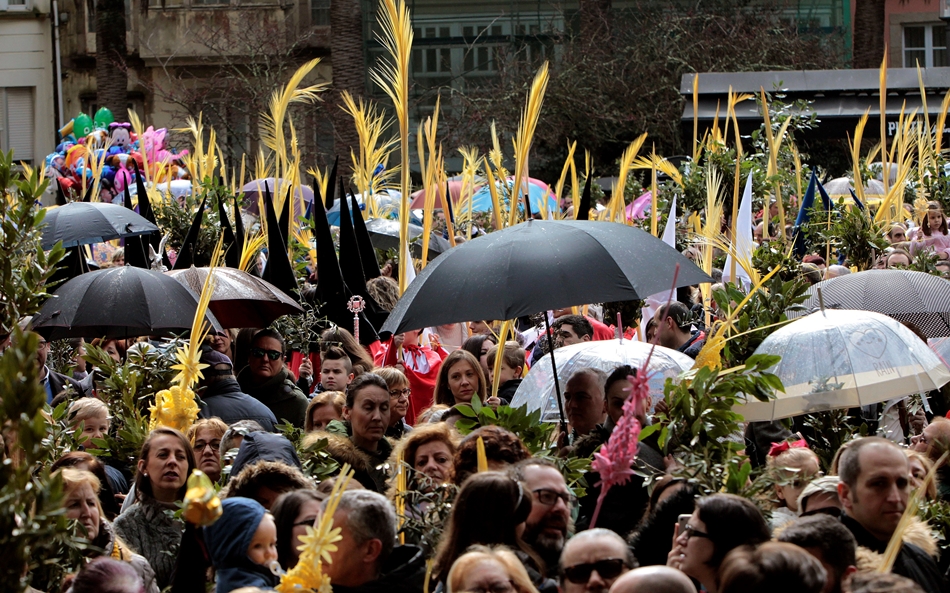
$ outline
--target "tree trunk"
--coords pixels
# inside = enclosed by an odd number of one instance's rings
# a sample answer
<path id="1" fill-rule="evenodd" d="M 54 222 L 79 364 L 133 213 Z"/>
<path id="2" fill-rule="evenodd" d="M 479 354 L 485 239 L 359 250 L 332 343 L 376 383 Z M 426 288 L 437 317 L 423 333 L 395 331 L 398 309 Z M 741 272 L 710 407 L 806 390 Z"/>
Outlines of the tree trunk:
<path id="1" fill-rule="evenodd" d="M 95 7 L 96 39 L 96 68 L 97 102 L 99 107 L 105 107 L 111 110 L 115 120 L 119 122 L 128 122 L 128 95 L 127 91 L 128 81 L 127 67 L 126 20 L 124 0 L 96 0 Z"/>
<path id="2" fill-rule="evenodd" d="M 885 0 L 859 0 L 855 5 L 852 67 L 856 69 L 865 68 L 878 69 L 884 56 L 885 46 Z"/>
<path id="3" fill-rule="evenodd" d="M 341 93 L 347 90 L 355 99 L 364 95 L 366 70 L 363 49 L 363 29 L 361 0 L 332 0 L 330 7 L 332 81 L 329 110 L 334 127 L 334 153 L 347 161 L 352 147 L 358 153 L 359 139 L 351 117 L 340 108 L 342 104 Z"/>

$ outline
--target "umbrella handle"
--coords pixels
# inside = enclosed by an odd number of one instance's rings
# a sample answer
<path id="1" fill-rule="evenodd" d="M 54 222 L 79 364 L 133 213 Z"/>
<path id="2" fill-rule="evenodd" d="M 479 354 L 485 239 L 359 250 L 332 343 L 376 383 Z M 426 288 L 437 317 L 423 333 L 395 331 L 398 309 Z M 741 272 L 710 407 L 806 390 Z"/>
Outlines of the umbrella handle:
<path id="1" fill-rule="evenodd" d="M 543 314 L 545 325 L 545 331 L 548 339 L 549 351 L 553 372 L 559 416 L 559 423 L 562 432 L 567 432 L 567 426 L 561 397 L 561 391 L 557 371 L 556 362 L 554 352 L 554 343 L 548 316 L 546 310 Z"/>

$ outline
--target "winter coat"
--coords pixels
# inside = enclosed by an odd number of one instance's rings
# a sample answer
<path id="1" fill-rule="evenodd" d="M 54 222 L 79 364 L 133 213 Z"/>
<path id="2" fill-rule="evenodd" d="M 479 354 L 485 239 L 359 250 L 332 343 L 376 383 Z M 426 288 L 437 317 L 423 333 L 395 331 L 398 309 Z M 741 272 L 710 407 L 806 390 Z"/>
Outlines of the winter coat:
<path id="1" fill-rule="evenodd" d="M 239 497 L 254 498 L 261 485 L 283 490 L 305 488 L 313 488 L 313 484 L 300 470 L 301 465 L 293 445 L 284 436 L 258 432 L 252 432 L 245 436 L 238 454 L 232 467 L 230 480 L 221 492 L 221 497 Z"/>
<path id="2" fill-rule="evenodd" d="M 97 548 L 104 550 L 104 556 L 128 562 L 143 581 L 146 593 L 159 593 L 159 589 L 154 572 L 148 561 L 142 556 L 136 553 L 116 537 L 112 525 L 104 519 L 100 519 L 98 536 L 90 543 Z"/>
<path id="3" fill-rule="evenodd" d="M 342 466 L 345 463 L 349 463 L 354 471 L 354 479 L 365 488 L 385 495 L 388 486 L 387 482 L 390 472 L 388 461 L 393 449 L 392 445 L 387 438 L 381 439 L 376 452 L 371 452 L 357 447 L 348 436 L 335 432 L 314 431 L 305 437 L 302 444 L 304 448 L 321 439 L 327 439 L 327 453 Z M 351 433 L 349 423 L 334 421 L 330 424 L 340 426 L 347 434 Z"/>
<path id="4" fill-rule="evenodd" d="M 273 412 L 264 404 L 242 391 L 239 382 L 232 376 L 217 379 L 207 389 L 200 393 L 201 403 L 199 417 L 204 418 L 218 417 L 226 424 L 230 425 L 241 420 L 252 420 L 258 422 L 267 432 L 274 432 L 277 420 Z"/>
<path id="5" fill-rule="evenodd" d="M 242 390 L 268 407 L 279 422 L 287 421 L 297 428 L 304 428 L 306 412 L 310 400 L 297 386 L 294 377 L 287 368 L 282 368 L 279 373 L 261 384 L 254 384 L 251 369 L 247 367 L 240 372 L 237 379 Z"/>
<path id="6" fill-rule="evenodd" d="M 610 489 L 603 502 L 596 526 L 609 529 L 624 537 L 636 527 L 649 505 L 649 494 L 644 485 L 644 478 L 636 474 L 625 484 L 616 486 Z M 577 530 L 588 529 L 600 492 L 598 484 L 600 477 L 596 472 L 589 472 L 586 477 L 588 487 L 585 496 L 579 500 L 579 514 L 577 522 Z M 589 457 L 608 441 L 612 428 L 609 422 L 596 427 L 592 432 L 577 440 L 574 446 L 574 454 L 578 457 Z M 650 444 L 652 438 L 639 443 L 635 466 L 636 470 L 641 473 L 662 473 L 664 469 L 663 455 Z"/>
<path id="7" fill-rule="evenodd" d="M 266 512 L 262 504 L 247 498 L 235 497 L 222 500 L 222 516 L 211 525 L 204 528 L 204 540 L 216 571 L 217 578 L 216 593 L 228 593 L 242 587 L 272 588 L 279 583 L 279 578 L 271 572 L 269 568 L 255 563 L 248 556 L 248 549 L 258 527 Z"/>
<path id="8" fill-rule="evenodd" d="M 169 585 L 174 568 L 183 527 L 182 523 L 171 514 L 177 509 L 176 505 L 167 505 L 152 499 L 138 501 L 114 521 L 115 533 L 146 559 L 154 571 L 158 587 L 161 589 Z"/>
<path id="9" fill-rule="evenodd" d="M 356 587 L 349 587 L 333 584 L 333 593 L 423 593 L 426 571 L 425 555 L 420 547 L 412 545 L 396 545 L 388 557 L 384 562 L 378 578 Z"/>
<path id="10" fill-rule="evenodd" d="M 512 379 L 499 386 L 498 394 L 497 395 L 502 402 L 502 405 L 509 405 L 522 381 L 522 379 Z"/>
<path id="11" fill-rule="evenodd" d="M 926 524 L 918 521 L 904 534 L 903 545 L 898 555 L 891 572 L 910 579 L 917 583 L 927 593 L 943 593 L 947 591 L 947 584 L 932 556 L 911 541 L 928 545 L 936 552 L 936 548 Z M 846 515 L 842 515 L 842 523 L 853 533 L 858 545 L 858 570 L 873 570 L 880 562 L 880 556 L 885 552 L 888 542 L 882 542 L 869 533 L 860 523 Z"/>

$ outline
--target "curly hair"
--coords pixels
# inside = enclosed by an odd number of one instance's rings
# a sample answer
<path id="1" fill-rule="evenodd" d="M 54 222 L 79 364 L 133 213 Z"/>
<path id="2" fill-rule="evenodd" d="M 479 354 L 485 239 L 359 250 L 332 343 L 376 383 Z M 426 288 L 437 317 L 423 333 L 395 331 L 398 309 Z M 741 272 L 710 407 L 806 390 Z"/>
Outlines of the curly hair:
<path id="1" fill-rule="evenodd" d="M 478 428 L 464 438 L 459 446 L 455 456 L 455 484 L 460 485 L 470 476 L 476 472 L 477 466 L 477 441 L 480 436 L 484 442 L 486 457 L 489 463 L 494 462 L 512 465 L 530 457 L 531 454 L 517 435 L 503 428 L 491 425 Z"/>

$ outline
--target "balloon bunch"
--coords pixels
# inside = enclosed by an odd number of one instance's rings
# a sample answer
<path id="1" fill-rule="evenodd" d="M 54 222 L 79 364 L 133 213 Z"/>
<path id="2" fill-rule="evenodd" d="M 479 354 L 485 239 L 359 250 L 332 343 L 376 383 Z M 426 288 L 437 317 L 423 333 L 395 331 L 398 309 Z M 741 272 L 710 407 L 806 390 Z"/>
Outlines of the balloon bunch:
<path id="1" fill-rule="evenodd" d="M 184 179 L 189 175 L 181 160 L 189 151 L 176 153 L 165 148 L 166 129 L 149 127 L 139 137 L 128 123 L 115 122 L 110 110 L 104 107 L 98 110 L 93 118 L 81 112 L 58 131 L 62 139 L 54 151 L 45 158 L 46 173 L 49 178 L 57 180 L 64 195 L 72 193 L 75 199 L 86 198 L 82 194 L 84 188 L 98 187 L 99 195 L 94 200 L 121 203 L 125 187 L 135 190 L 134 177 L 135 165 L 142 171 L 146 162 L 149 168 L 149 178 L 154 179 L 160 171 L 170 179 Z M 94 184 L 95 179 L 99 180 L 98 185 Z"/>

